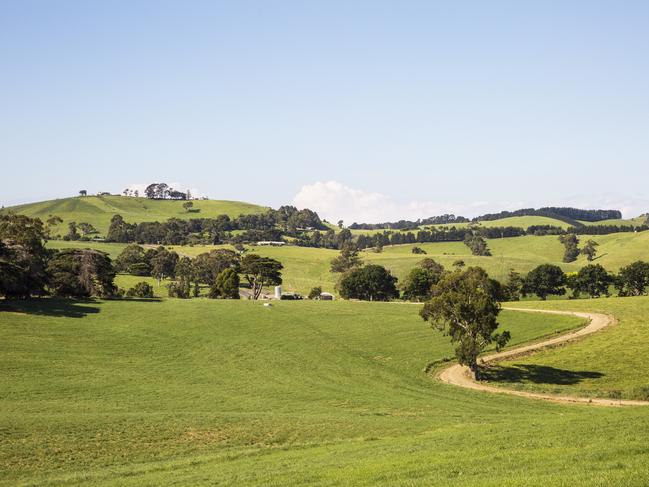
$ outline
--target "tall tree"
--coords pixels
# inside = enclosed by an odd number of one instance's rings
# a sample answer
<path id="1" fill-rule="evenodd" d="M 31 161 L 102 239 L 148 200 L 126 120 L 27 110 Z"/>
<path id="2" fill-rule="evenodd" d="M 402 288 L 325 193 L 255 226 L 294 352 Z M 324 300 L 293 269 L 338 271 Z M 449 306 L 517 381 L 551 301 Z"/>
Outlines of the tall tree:
<path id="1" fill-rule="evenodd" d="M 434 328 L 450 336 L 452 343 L 456 343 L 455 353 L 459 363 L 468 366 L 478 380 L 480 369 L 478 363 L 478 356 L 488 345 L 495 343 L 498 350 L 510 340 L 510 332 L 495 333 L 499 326 L 497 319 L 501 308 L 498 301 L 500 297 L 500 287 L 497 282 L 489 278 L 486 272 L 478 267 L 470 267 L 464 271 L 458 271 L 445 275 L 434 288 L 431 300 L 425 304 L 420 313 L 423 319 L 431 323 Z"/>
<path id="2" fill-rule="evenodd" d="M 592 240 L 588 240 L 581 250 L 581 253 L 586 256 L 586 257 L 589 262 L 593 261 L 597 253 L 597 248 L 599 244 Z"/>
<path id="3" fill-rule="evenodd" d="M 75 297 L 83 297 L 94 296 L 105 297 L 112 296 L 116 290 L 114 283 L 115 272 L 110 257 L 106 253 L 91 249 L 68 249 L 56 253 L 49 262 L 47 268 L 50 279 L 49 286 L 53 294 L 62 296 Z"/>
<path id="4" fill-rule="evenodd" d="M 98 233 L 96 229 L 92 224 L 84 222 L 82 222 L 78 224 L 78 228 L 81 230 L 83 235 L 86 236 L 90 234 L 97 233 Z"/>
<path id="5" fill-rule="evenodd" d="M 572 233 L 567 233 L 569 234 L 560 235 L 559 240 L 565 247 L 563 259 L 563 262 L 567 263 L 575 261 L 579 255 L 580 252 L 578 247 L 579 241 L 578 237 Z"/>
<path id="6" fill-rule="evenodd" d="M 131 274 L 143 276 L 150 275 L 151 271 L 151 266 L 146 252 L 144 248 L 137 244 L 129 244 L 124 249 L 117 257 L 115 261 L 115 267 L 117 272 L 126 272 Z"/>
<path id="7" fill-rule="evenodd" d="M 521 296 L 523 292 L 524 284 L 524 279 L 521 274 L 517 272 L 513 269 L 510 269 L 507 279 L 505 283 L 502 288 L 503 296 L 503 301 L 519 301 Z"/>
<path id="8" fill-rule="evenodd" d="M 26 216 L 11 213 L 7 214 L 0 214 L 0 295 L 12 298 L 27 298 L 32 295 L 39 295 L 44 293 L 48 278 L 46 270 L 47 262 L 51 252 L 46 249 L 44 245 L 46 234 L 40 219 L 33 219 Z"/>
<path id="9" fill-rule="evenodd" d="M 77 228 L 76 222 L 72 221 L 68 223 L 68 231 L 64 238 L 66 240 L 76 241 L 80 238 L 80 234 L 78 233 Z"/>
<path id="10" fill-rule="evenodd" d="M 280 262 L 272 258 L 259 256 L 258 254 L 248 254 L 242 257 L 240 265 L 242 274 L 251 287 L 253 299 L 258 299 L 262 291 L 264 286 L 273 286 L 282 284 L 281 270 L 284 268 Z"/>
<path id="11" fill-rule="evenodd" d="M 484 238 L 478 235 L 474 234 L 473 235 L 469 235 L 465 238 L 464 243 L 471 251 L 472 255 L 479 256 L 491 256 L 491 253 Z"/>
<path id="12" fill-rule="evenodd" d="M 339 273 L 343 273 L 362 265 L 362 261 L 359 255 L 358 249 L 350 242 L 344 244 L 340 252 L 340 255 L 331 261 L 331 272 Z"/>
<path id="13" fill-rule="evenodd" d="M 121 215 L 115 214 L 111 219 L 108 231 L 106 235 L 106 240 L 109 242 L 127 243 L 133 241 L 133 236 L 135 225 L 126 223 Z"/>
<path id="14" fill-rule="evenodd" d="M 615 281 L 615 285 L 619 292 L 620 296 L 636 296 L 643 295 L 649 287 L 649 263 L 641 261 L 636 261 L 620 269 L 619 273 Z"/>
<path id="15" fill-rule="evenodd" d="M 613 282 L 613 277 L 599 264 L 590 264 L 580 269 L 576 275 L 569 276 L 567 280 L 568 287 L 572 290 L 574 297 L 578 297 L 583 293 L 591 297 L 609 296 L 609 288 Z"/>
<path id="16" fill-rule="evenodd" d="M 382 266 L 372 264 L 359 268 L 353 269 L 343 276 L 338 285 L 339 291 L 342 298 L 349 299 L 356 299 L 372 301 L 387 301 L 391 299 L 395 299 L 399 297 L 399 293 L 396 286 L 397 278 L 391 275 L 389 271 Z"/>
<path id="17" fill-rule="evenodd" d="M 565 294 L 566 276 L 560 267 L 550 264 L 543 264 L 538 266 L 528 273 L 524 280 L 523 291 L 527 294 L 531 293 L 535 294 L 542 300 L 546 300 L 548 295 L 561 295 Z"/>
<path id="18" fill-rule="evenodd" d="M 431 298 L 433 286 L 439 282 L 445 272 L 444 267 L 432 259 L 426 258 L 416 267 L 411 270 L 404 280 L 402 287 L 402 297 L 404 300 L 417 301 L 425 301 Z"/>
<path id="19" fill-rule="evenodd" d="M 239 276 L 235 270 L 231 268 L 226 268 L 217 275 L 215 282 L 210 289 L 209 296 L 211 298 L 234 299 L 240 299 L 239 289 L 240 281 Z"/>
<path id="20" fill-rule="evenodd" d="M 159 284 L 163 278 L 175 278 L 175 273 L 176 265 L 179 259 L 177 252 L 169 251 L 163 247 L 158 247 L 155 251 L 150 260 L 151 268 L 151 276 L 157 279 Z"/>
<path id="21" fill-rule="evenodd" d="M 210 285 L 214 284 L 218 275 L 227 269 L 233 269 L 238 273 L 239 265 L 239 255 L 233 251 L 225 249 L 216 249 L 205 253 L 200 254 L 193 260 L 194 269 L 199 282 Z"/>

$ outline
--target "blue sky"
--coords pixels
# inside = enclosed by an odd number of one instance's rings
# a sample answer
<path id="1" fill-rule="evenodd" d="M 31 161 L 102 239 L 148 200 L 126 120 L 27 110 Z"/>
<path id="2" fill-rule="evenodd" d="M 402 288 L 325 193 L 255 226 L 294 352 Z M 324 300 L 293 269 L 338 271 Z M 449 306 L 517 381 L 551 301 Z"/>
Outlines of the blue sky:
<path id="1" fill-rule="evenodd" d="M 380 1 L 92 2 L 0 1 L 0 159 L 3 205 L 70 195 L 81 189 L 118 192 L 127 186 L 156 181 L 174 182 L 214 198 L 243 200 L 276 206 L 292 202 L 313 207 L 330 218 L 378 220 L 453 212 L 471 215 L 483 211 L 549 204 L 621 207 L 627 214 L 648 211 L 649 137 L 649 2 L 601 1 L 486 2 Z"/>

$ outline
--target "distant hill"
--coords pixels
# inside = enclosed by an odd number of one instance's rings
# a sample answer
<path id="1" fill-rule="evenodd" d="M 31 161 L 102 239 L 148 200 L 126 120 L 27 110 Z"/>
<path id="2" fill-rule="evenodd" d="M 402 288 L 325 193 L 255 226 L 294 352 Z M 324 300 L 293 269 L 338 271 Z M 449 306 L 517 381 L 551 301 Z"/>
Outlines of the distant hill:
<path id="1" fill-rule="evenodd" d="M 186 211 L 183 207 L 184 200 L 158 200 L 139 197 L 132 197 L 109 195 L 66 198 L 20 205 L 6 208 L 2 212 L 12 211 L 32 217 L 38 217 L 45 221 L 51 216 L 57 216 L 64 220 L 62 224 L 55 228 L 54 234 L 59 233 L 64 234 L 67 230 L 67 224 L 71 221 L 78 223 L 84 222 L 91 224 L 99 231 L 101 235 L 105 235 L 111 219 L 115 214 L 120 214 L 128 223 L 137 223 L 147 221 L 164 221 L 170 218 L 177 218 L 182 219 L 215 217 L 219 215 L 226 214 L 232 218 L 244 214 L 257 214 L 266 211 L 267 207 L 237 201 L 217 200 L 192 200 L 193 208 L 191 212 Z"/>

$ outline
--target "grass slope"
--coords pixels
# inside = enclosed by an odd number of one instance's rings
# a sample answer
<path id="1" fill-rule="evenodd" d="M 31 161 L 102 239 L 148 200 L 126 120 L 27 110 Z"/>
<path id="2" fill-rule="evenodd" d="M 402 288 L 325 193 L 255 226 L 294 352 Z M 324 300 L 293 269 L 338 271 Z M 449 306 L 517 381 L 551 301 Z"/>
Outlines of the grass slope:
<path id="1" fill-rule="evenodd" d="M 271 310 L 253 302 L 163 300 L 159 302 L 70 302 L 45 299 L 11 304 L 15 312 L 0 312 L 0 435 L 0 482 L 4 485 L 219 485 L 442 485 L 446 486 L 593 485 L 644 486 L 649 482 L 646 466 L 649 409 L 618 410 L 560 405 L 470 391 L 435 382 L 422 371 L 426 363 L 451 355 L 448 339 L 429 328 L 417 317 L 418 306 L 373 303 L 325 302 L 277 303 Z M 501 321 L 517 342 L 580 324 L 574 318 L 504 312 Z"/>
<path id="2" fill-rule="evenodd" d="M 214 200 L 200 200 L 192 201 L 194 210 L 200 211 L 188 212 L 182 208 L 183 201 L 175 200 L 152 200 L 145 198 L 141 198 L 117 196 L 90 196 L 67 198 L 28 204 L 7 208 L 2 211 L 12 211 L 32 217 L 39 217 L 44 221 L 51 215 L 58 216 L 64 220 L 63 224 L 57 227 L 55 233 L 65 234 L 67 230 L 67 225 L 70 221 L 90 223 L 98 229 L 101 234 L 105 233 L 114 214 L 120 214 L 128 223 L 137 223 L 145 221 L 164 221 L 170 218 L 188 219 L 192 218 L 215 217 L 221 214 L 226 214 L 233 218 L 243 214 L 261 213 L 267 208 L 247 203 L 234 201 Z"/>

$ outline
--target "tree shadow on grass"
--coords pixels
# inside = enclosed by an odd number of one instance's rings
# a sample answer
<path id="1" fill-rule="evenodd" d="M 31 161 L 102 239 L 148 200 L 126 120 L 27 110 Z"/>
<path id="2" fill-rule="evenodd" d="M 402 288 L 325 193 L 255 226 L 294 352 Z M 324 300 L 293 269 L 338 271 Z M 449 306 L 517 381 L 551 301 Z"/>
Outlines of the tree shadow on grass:
<path id="1" fill-rule="evenodd" d="M 603 373 L 592 371 L 575 371 L 560 369 L 548 366 L 528 364 L 514 364 L 511 366 L 493 366 L 488 368 L 483 371 L 482 375 L 485 380 L 497 382 L 507 382 L 511 383 L 520 382 L 532 382 L 538 384 L 571 385 L 577 384 L 586 379 L 595 379 L 603 377 Z"/>
<path id="2" fill-rule="evenodd" d="M 37 299 L 19 300 L 8 300 L 0 301 L 0 313 L 5 312 L 11 312 L 35 315 L 48 316 L 77 318 L 81 318 L 89 314 L 95 314 L 100 312 L 100 308 L 92 305 L 97 302 L 92 299 L 74 299 L 48 298 L 35 298 Z"/>

